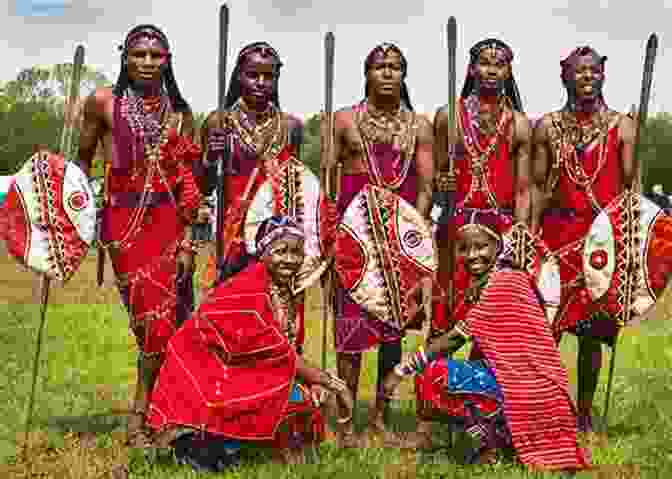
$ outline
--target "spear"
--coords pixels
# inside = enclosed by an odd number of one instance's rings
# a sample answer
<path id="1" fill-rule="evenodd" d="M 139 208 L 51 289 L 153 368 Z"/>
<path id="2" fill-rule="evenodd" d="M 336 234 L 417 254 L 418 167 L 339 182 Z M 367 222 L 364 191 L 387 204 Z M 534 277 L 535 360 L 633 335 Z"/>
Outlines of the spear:
<path id="1" fill-rule="evenodd" d="M 224 167 L 225 161 L 228 165 L 230 158 L 230 146 L 227 138 L 224 151 L 219 157 L 217 163 L 217 185 L 216 224 L 217 228 L 216 235 L 216 269 L 215 284 L 222 277 L 224 265 L 224 243 L 223 232 L 225 207 L 224 203 L 226 194 L 225 175 L 225 169 Z M 220 13 L 220 43 L 218 77 L 218 120 L 222 128 L 222 117 L 225 109 L 226 91 L 226 70 L 228 46 L 229 20 L 229 9 L 226 3 L 221 6 Z"/>
<path id="2" fill-rule="evenodd" d="M 25 429 L 24 452 L 27 451 L 35 399 L 36 387 L 39 365 L 39 359 L 41 352 L 43 332 L 45 324 L 51 281 L 47 274 L 41 275 L 40 294 L 40 320 L 33 363 L 31 390 L 26 412 Z M 76 49 L 74 57 L 69 97 L 67 99 L 65 119 L 59 147 L 59 151 L 67 161 L 71 153 L 74 122 L 69 120 L 71 120 L 74 112 L 74 106 L 79 96 L 80 79 L 84 61 L 84 47 L 80 44 Z"/>
<path id="3" fill-rule="evenodd" d="M 336 179 L 332 178 L 333 174 L 333 162 L 334 126 L 333 103 L 335 38 L 333 32 L 328 32 L 325 37 L 325 117 L 327 124 L 326 144 L 324 150 L 326 156 L 322 160 L 325 166 L 322 175 L 322 186 L 329 201 L 336 201 L 340 184 L 338 173 Z M 321 368 L 326 370 L 327 350 L 327 329 L 333 305 L 334 272 L 332 267 L 327 270 L 324 286 L 322 290 L 323 302 L 322 354 L 321 361 Z"/>
<path id="4" fill-rule="evenodd" d="M 658 44 L 658 39 L 656 34 L 652 33 L 647 41 L 642 80 L 640 98 L 639 112 L 635 117 L 636 122 L 635 131 L 635 140 L 633 156 L 635 166 L 640 168 L 641 179 L 640 183 L 642 188 L 644 187 L 645 169 L 640 165 L 641 131 L 645 127 L 648 111 L 653 75 L 653 71 Z M 608 415 L 615 367 L 616 351 L 618 339 L 618 334 L 615 339 L 612 348 L 603 418 L 603 423 L 606 430 L 607 427 Z M 626 325 L 629 318 L 629 312 L 626 318 Z"/>

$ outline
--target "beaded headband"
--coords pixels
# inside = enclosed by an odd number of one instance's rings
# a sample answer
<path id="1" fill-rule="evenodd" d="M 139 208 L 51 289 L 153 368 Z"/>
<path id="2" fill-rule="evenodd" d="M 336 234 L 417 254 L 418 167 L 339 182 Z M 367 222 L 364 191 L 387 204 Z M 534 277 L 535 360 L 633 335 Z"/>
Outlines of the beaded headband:
<path id="1" fill-rule="evenodd" d="M 161 43 L 163 48 L 168 52 L 170 51 L 168 39 L 162 32 L 155 28 L 150 26 L 147 26 L 136 31 L 128 35 L 123 45 L 119 45 L 118 49 L 124 53 L 127 53 L 134 43 L 144 37 L 157 40 Z"/>
<path id="2" fill-rule="evenodd" d="M 588 46 L 582 46 L 584 47 L 579 47 L 574 50 L 564 59 L 560 61 L 561 71 L 561 78 L 566 81 L 571 79 L 572 72 L 577 65 L 579 59 L 585 56 L 592 55 L 597 59 L 598 59 L 601 72 L 604 73 L 607 56 L 601 56 L 592 48 Z"/>
<path id="3" fill-rule="evenodd" d="M 255 239 L 256 245 L 256 253 L 259 257 L 263 257 L 268 251 L 272 243 L 279 239 L 289 236 L 301 239 L 305 239 L 305 234 L 296 221 L 290 217 L 270 217 L 263 221 L 259 228 Z"/>
<path id="4" fill-rule="evenodd" d="M 364 72 L 366 76 L 366 74 L 370 68 L 374 58 L 376 54 L 380 54 L 385 55 L 389 52 L 392 51 L 399 54 L 401 62 L 402 72 L 403 76 L 405 77 L 407 73 L 407 61 L 403 53 L 398 46 L 388 42 L 384 42 L 374 48 L 367 56 L 364 65 Z"/>

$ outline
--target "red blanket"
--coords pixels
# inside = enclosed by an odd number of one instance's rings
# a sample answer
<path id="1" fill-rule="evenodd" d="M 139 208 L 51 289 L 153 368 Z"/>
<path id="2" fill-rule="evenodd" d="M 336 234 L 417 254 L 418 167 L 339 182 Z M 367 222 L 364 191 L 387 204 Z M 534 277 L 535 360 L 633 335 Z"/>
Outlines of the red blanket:
<path id="1" fill-rule="evenodd" d="M 274 319 L 270 299 L 266 291 L 270 279 L 263 263 L 256 263 L 213 289 L 196 312 L 169 341 L 166 359 L 154 388 L 147 423 L 156 430 L 179 425 L 191 427 L 232 438 L 247 440 L 271 440 L 278 426 L 288 413 L 289 394 L 295 378 L 296 355 Z"/>
<path id="2" fill-rule="evenodd" d="M 467 317 L 470 332 L 493 369 L 504 396 L 504 410 L 514 445 L 521 462 L 529 466 L 550 469 L 580 469 L 589 467 L 589 461 L 585 451 L 578 446 L 576 418 L 568 387 L 567 373 L 562 363 L 560 355 L 545 319 L 542 308 L 534 292 L 531 277 L 524 272 L 503 270 L 493 273 L 479 303 L 472 308 Z"/>

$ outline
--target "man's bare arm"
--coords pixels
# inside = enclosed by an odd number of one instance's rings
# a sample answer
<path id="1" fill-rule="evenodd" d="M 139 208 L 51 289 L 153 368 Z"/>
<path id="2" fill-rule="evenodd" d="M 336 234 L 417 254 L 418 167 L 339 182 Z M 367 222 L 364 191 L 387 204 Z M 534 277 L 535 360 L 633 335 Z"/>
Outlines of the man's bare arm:
<path id="1" fill-rule="evenodd" d="M 330 177 L 328 180 L 332 188 L 338 188 L 340 185 L 335 184 L 337 172 L 337 164 L 344 159 L 342 157 L 344 150 L 344 133 L 348 124 L 348 113 L 342 109 L 333 113 L 334 133 L 331 155 L 328 155 L 327 148 L 327 143 L 328 137 L 331 133 L 328 128 L 328 123 L 326 114 L 322 114 L 321 120 L 320 131 L 321 150 L 320 157 L 320 175 L 326 175 L 328 170 L 330 170 Z M 323 180 L 322 185 L 327 183 Z"/>
<path id="2" fill-rule="evenodd" d="M 416 208 L 424 218 L 428 218 L 431 210 L 434 179 L 434 162 L 435 160 L 433 152 L 434 144 L 433 126 L 425 116 L 418 116 L 419 126 L 416 147 L 417 190 L 418 192 L 416 203 Z"/>
<path id="3" fill-rule="evenodd" d="M 444 106 L 437 109 L 434 119 L 434 126 L 433 130 L 434 136 L 434 146 L 433 151 L 435 172 L 446 170 L 448 167 L 448 143 L 449 139 L 448 122 L 448 114 L 447 107 Z"/>
<path id="4" fill-rule="evenodd" d="M 515 113 L 515 136 L 514 140 L 515 156 L 514 182 L 515 200 L 515 208 L 514 215 L 515 221 L 522 222 L 526 224 L 530 224 L 532 211 L 532 181 L 531 152 L 532 132 L 528 118 L 524 115 L 519 113 Z"/>
<path id="5" fill-rule="evenodd" d="M 199 187 L 204 195 L 207 196 L 212 192 L 216 185 L 216 164 L 208 164 L 210 153 L 209 155 L 208 140 L 210 129 L 217 127 L 217 111 L 212 111 L 206 118 L 201 126 L 200 135 L 200 141 L 203 154 L 201 167 L 197 173 Z"/>
<path id="6" fill-rule="evenodd" d="M 543 212 L 546 207 L 547 193 L 545 189 L 547 178 L 549 173 L 551 157 L 549 143 L 548 130 L 551 126 L 550 117 L 545 116 L 539 122 L 534 130 L 532 143 L 533 147 L 533 152 L 531 164 L 531 214 L 530 227 L 533 232 L 537 232 L 541 225 L 541 219 Z"/>
<path id="7" fill-rule="evenodd" d="M 105 93 L 100 90 L 96 90 L 86 99 L 83 108 L 83 121 L 79 139 L 78 164 L 87 176 L 89 176 L 95 154 L 100 140 L 103 136 L 105 132 L 104 107 Z"/>

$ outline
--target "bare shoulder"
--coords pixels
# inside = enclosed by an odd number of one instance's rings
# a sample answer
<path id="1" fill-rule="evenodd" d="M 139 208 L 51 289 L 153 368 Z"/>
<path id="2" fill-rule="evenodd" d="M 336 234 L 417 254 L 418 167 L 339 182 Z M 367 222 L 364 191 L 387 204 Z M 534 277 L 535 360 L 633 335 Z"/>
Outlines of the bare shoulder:
<path id="1" fill-rule="evenodd" d="M 287 124 L 290 129 L 298 128 L 303 129 L 304 123 L 302 119 L 298 116 L 294 114 L 282 112 L 282 118 Z"/>
<path id="2" fill-rule="evenodd" d="M 85 108 L 87 114 L 99 115 L 103 115 L 110 105 L 114 100 L 114 95 L 112 87 L 101 87 L 93 91 L 86 100 Z"/>
<path id="3" fill-rule="evenodd" d="M 636 122 L 630 115 L 612 111 L 609 112 L 613 114 L 618 118 L 618 126 L 620 135 L 623 140 L 634 140 L 636 132 Z"/>
<path id="4" fill-rule="evenodd" d="M 220 112 L 217 110 L 212 110 L 207 116 L 204 122 L 203 121 L 203 126 L 209 128 L 217 128 L 221 125 L 219 123 Z"/>
<path id="5" fill-rule="evenodd" d="M 433 140 L 433 127 L 432 123 L 426 114 L 416 114 L 416 122 L 418 129 L 418 133 L 420 138 L 424 138 L 429 140 Z"/>
<path id="6" fill-rule="evenodd" d="M 335 128 L 339 130 L 350 128 L 354 125 L 354 109 L 351 107 L 343 107 L 334 112 L 334 118 Z"/>
<path id="7" fill-rule="evenodd" d="M 531 123 L 528 117 L 523 113 L 514 110 L 513 115 L 513 120 L 515 124 L 515 129 L 516 135 L 519 139 L 528 138 L 531 134 Z"/>
<path id="8" fill-rule="evenodd" d="M 448 123 L 449 109 L 449 105 L 445 104 L 437 108 L 434 118 L 434 126 L 445 125 Z"/>
<path id="9" fill-rule="evenodd" d="M 536 141 L 542 140 L 548 137 L 548 132 L 552 126 L 553 122 L 553 118 L 556 112 L 550 112 L 543 115 L 538 121 L 534 129 L 534 137 L 538 140 Z"/>

